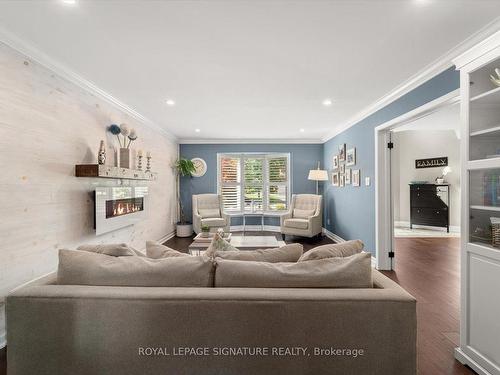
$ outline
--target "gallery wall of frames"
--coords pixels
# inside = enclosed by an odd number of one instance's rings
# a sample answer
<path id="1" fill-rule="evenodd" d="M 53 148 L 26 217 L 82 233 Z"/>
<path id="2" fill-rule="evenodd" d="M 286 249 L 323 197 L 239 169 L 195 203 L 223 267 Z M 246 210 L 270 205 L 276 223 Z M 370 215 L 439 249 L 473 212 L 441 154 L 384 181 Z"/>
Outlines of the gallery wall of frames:
<path id="1" fill-rule="evenodd" d="M 333 156 L 331 176 L 331 182 L 333 186 L 342 188 L 347 185 L 351 185 L 355 187 L 360 187 L 360 169 L 356 169 L 356 147 L 349 147 L 344 143 L 338 146 L 338 152 Z"/>

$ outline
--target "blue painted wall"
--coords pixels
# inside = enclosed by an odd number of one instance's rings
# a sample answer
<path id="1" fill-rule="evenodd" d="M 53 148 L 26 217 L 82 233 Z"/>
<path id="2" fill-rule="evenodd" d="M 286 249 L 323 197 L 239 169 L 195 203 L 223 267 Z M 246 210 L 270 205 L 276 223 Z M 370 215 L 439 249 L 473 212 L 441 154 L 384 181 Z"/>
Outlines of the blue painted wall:
<path id="1" fill-rule="evenodd" d="M 329 230 L 345 239 L 361 239 L 365 244 L 366 250 L 375 254 L 375 189 L 374 178 L 375 164 L 374 159 L 375 155 L 374 132 L 375 127 L 427 103 L 452 91 L 459 88 L 459 73 L 452 67 L 433 78 L 392 103 L 364 119 L 342 133 L 327 141 L 324 145 L 324 164 L 328 170 L 332 169 L 333 154 L 338 153 L 339 144 L 347 143 L 347 148 L 356 147 L 357 155 L 357 164 L 351 168 L 361 170 L 361 187 L 347 186 L 343 188 L 334 187 L 329 184 L 325 184 L 324 198 L 325 204 L 324 226 Z M 370 177 L 370 186 L 365 186 L 365 177 Z"/>
<path id="2" fill-rule="evenodd" d="M 315 193 L 316 186 L 315 182 L 307 180 L 309 170 L 317 167 L 317 162 L 323 160 L 323 144 L 180 144 L 180 153 L 181 157 L 190 159 L 196 157 L 204 159 L 208 166 L 207 172 L 204 176 L 196 178 L 181 178 L 181 198 L 183 202 L 187 216 L 191 219 L 192 211 L 192 203 L 191 198 L 192 194 L 209 193 L 217 193 L 217 153 L 260 152 L 275 152 L 290 153 L 291 163 L 291 182 L 292 194 L 299 193 Z M 279 225 L 279 219 L 275 218 L 266 218 L 266 225 Z M 232 225 L 238 225 L 241 221 L 236 218 L 232 221 Z M 248 224 L 254 224 L 249 221 Z"/>

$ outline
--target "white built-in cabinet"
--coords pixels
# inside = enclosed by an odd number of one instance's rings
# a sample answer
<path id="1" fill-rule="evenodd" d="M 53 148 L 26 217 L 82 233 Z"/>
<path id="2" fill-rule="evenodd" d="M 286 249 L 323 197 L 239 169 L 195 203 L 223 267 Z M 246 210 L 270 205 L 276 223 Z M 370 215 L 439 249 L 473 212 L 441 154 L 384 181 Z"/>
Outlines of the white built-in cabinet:
<path id="1" fill-rule="evenodd" d="M 462 125 L 461 154 L 461 190 L 462 194 L 461 247 L 461 302 L 460 347 L 455 350 L 456 359 L 468 365 L 481 374 L 500 374 L 500 243 L 494 241 L 493 233 L 495 226 L 491 224 L 500 218 L 500 88 L 491 82 L 490 74 L 495 75 L 494 70 L 500 67 L 500 31 L 455 59 L 454 62 L 461 75 L 461 117 Z"/>

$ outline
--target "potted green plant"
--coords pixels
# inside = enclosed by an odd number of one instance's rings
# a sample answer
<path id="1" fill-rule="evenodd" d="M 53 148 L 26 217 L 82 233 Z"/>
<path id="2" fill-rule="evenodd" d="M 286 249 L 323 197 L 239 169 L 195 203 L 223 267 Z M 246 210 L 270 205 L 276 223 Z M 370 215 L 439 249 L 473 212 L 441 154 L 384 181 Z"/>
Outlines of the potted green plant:
<path id="1" fill-rule="evenodd" d="M 204 237 L 208 237 L 209 235 L 210 228 L 207 224 L 201 226 L 202 236 Z"/>
<path id="2" fill-rule="evenodd" d="M 175 166 L 176 175 L 177 183 L 177 199 L 179 207 L 179 220 L 176 226 L 176 235 L 179 237 L 187 237 L 191 236 L 193 232 L 193 228 L 192 223 L 187 221 L 186 218 L 180 194 L 180 177 L 191 177 L 196 170 L 194 165 L 192 161 L 188 159 L 181 158 L 176 161 Z"/>

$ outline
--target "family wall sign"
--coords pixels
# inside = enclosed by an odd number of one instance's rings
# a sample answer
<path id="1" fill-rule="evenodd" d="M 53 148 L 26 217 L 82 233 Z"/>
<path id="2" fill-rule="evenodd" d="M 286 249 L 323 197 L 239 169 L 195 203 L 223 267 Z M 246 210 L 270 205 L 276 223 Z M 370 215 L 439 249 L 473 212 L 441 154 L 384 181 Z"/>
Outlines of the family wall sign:
<path id="1" fill-rule="evenodd" d="M 422 168 L 428 168 L 439 167 L 448 166 L 448 157 L 438 157 L 434 158 L 420 159 L 415 160 L 415 168 L 419 169 Z"/>

